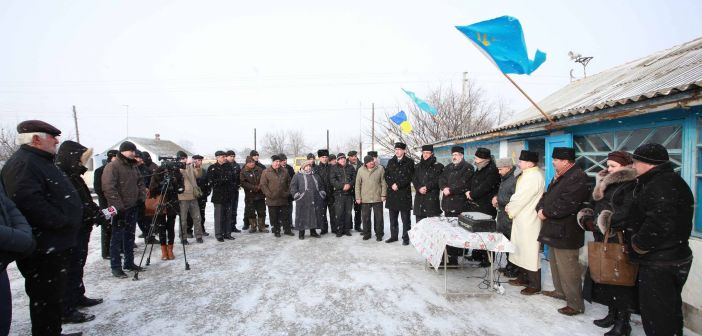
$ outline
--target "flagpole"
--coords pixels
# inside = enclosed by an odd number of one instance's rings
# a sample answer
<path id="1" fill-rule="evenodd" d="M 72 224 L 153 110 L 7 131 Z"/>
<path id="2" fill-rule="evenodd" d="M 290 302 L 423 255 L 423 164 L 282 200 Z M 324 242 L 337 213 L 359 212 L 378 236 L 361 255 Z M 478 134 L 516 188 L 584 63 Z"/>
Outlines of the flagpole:
<path id="1" fill-rule="evenodd" d="M 550 124 L 554 124 L 554 122 L 552 118 L 542 110 L 540 106 L 518 85 L 511 77 L 504 73 L 500 70 L 501 73 L 519 90 L 531 103 L 549 122 Z"/>

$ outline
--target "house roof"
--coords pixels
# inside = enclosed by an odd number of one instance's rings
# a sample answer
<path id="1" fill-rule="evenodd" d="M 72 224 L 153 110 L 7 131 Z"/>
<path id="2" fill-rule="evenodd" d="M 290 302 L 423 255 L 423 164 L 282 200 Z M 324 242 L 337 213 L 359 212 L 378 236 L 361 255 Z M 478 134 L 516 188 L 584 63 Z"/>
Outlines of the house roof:
<path id="1" fill-rule="evenodd" d="M 159 156 L 175 156 L 178 151 L 185 151 L 191 157 L 193 154 L 177 144 L 169 140 L 152 138 L 132 137 L 131 136 L 121 140 L 109 148 L 107 149 L 118 149 L 121 143 L 125 141 L 130 141 L 136 144 L 138 150 L 143 151 L 145 150 L 152 154 L 152 158 L 155 162 Z M 107 150 L 106 150 L 101 154 L 106 154 Z"/>
<path id="2" fill-rule="evenodd" d="M 572 117 L 656 98 L 687 92 L 700 92 L 702 88 L 702 37 L 691 41 L 609 69 L 588 77 L 572 82 L 539 102 L 539 105 L 555 122 Z M 547 125 L 548 121 L 533 105 L 501 125 L 494 128 L 444 140 L 439 143 L 468 139 L 493 133 L 506 131 L 525 126 L 539 124 Z"/>

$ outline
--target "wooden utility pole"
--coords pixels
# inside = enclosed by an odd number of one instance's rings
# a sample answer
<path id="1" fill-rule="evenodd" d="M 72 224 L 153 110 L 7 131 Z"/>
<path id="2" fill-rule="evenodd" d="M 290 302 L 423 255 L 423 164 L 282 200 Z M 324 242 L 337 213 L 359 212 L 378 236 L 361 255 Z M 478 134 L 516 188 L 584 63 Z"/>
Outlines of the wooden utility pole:
<path id="1" fill-rule="evenodd" d="M 371 150 L 374 151 L 375 139 L 375 120 L 374 118 L 375 114 L 374 107 L 374 103 L 372 103 L 372 137 Z"/>
<path id="2" fill-rule="evenodd" d="M 257 148 L 257 131 L 255 127 L 254 129 L 254 149 L 256 152 Z"/>
<path id="3" fill-rule="evenodd" d="M 329 131 L 327 128 L 326 135 L 326 146 L 327 144 L 326 148 L 329 152 L 330 148 L 329 143 Z"/>
<path id="4" fill-rule="evenodd" d="M 79 144 L 80 142 L 79 132 L 78 125 L 77 114 L 75 105 L 73 105 L 73 114 L 75 129 L 76 136 L 76 140 Z"/>

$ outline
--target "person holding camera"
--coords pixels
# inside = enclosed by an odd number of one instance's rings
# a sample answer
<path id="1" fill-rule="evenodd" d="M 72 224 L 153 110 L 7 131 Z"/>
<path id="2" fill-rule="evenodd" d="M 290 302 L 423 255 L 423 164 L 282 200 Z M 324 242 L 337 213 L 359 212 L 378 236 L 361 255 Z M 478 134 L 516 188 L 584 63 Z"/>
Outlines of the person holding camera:
<path id="1" fill-rule="evenodd" d="M 182 192 L 177 195 L 180 205 L 180 232 L 182 241 L 187 241 L 187 218 L 191 217 L 195 226 L 193 227 L 196 240 L 197 243 L 203 243 L 203 230 L 200 218 L 200 211 L 198 202 L 198 198 L 203 194 L 202 190 L 197 186 L 197 179 L 202 173 L 202 169 L 196 169 L 188 158 L 185 152 L 179 151 L 177 155 L 179 161 L 186 167 L 180 169 L 180 173 L 178 176 L 179 184 L 183 186 Z"/>
<path id="2" fill-rule="evenodd" d="M 161 206 L 155 214 L 162 254 L 161 260 L 174 260 L 173 248 L 175 240 L 175 219 L 179 212 L 179 195 L 182 191 L 182 177 L 179 169 L 181 166 L 180 162 L 167 158 L 159 158 L 163 161 L 152 177 L 149 188 L 149 194 L 151 198 L 161 197 Z M 187 154 L 178 151 L 176 159 L 187 158 Z M 182 231 L 181 243 L 185 245 L 189 244 Z"/>
<path id="3" fill-rule="evenodd" d="M 102 176 L 102 187 L 109 205 L 116 209 L 117 213 L 112 219 L 112 226 L 110 250 L 111 268 L 113 276 L 120 278 L 128 278 L 122 269 L 143 271 L 144 269 L 134 264 L 133 246 L 134 242 L 134 234 L 137 217 L 138 203 L 145 198 L 145 191 L 144 182 L 136 166 L 135 153 L 136 147 L 131 141 L 125 141 L 120 146 L 117 158 L 107 165 Z M 125 259 L 123 268 L 120 254 L 123 250 Z"/>

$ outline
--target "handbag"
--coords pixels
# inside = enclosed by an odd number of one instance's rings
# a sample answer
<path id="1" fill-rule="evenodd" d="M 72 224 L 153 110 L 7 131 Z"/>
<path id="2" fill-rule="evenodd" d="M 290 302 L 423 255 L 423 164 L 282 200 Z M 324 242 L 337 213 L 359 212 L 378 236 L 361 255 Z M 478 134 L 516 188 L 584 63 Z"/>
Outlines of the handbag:
<path id="1" fill-rule="evenodd" d="M 203 196 L 203 192 L 194 179 L 193 176 L 190 175 L 188 171 L 187 170 L 185 175 L 186 175 L 192 187 L 193 195 L 196 199 L 197 199 Z"/>
<path id="2" fill-rule="evenodd" d="M 156 215 L 158 206 L 161 201 L 162 197 L 162 195 L 158 195 L 154 198 L 149 197 L 150 192 L 147 190 L 146 194 L 145 205 L 144 215 L 148 217 L 152 217 Z M 164 214 L 166 206 L 162 206 L 161 210 L 159 214 Z"/>
<path id="3" fill-rule="evenodd" d="M 610 231 L 609 228 L 605 233 L 605 241 L 601 242 L 592 241 L 588 243 L 588 260 L 591 279 L 596 283 L 612 285 L 627 286 L 631 287 L 636 285 L 637 274 L 638 270 L 638 264 L 631 263 L 628 256 L 625 251 L 626 247 L 623 241 L 623 237 L 621 232 L 617 232 L 618 243 L 607 243 Z"/>

